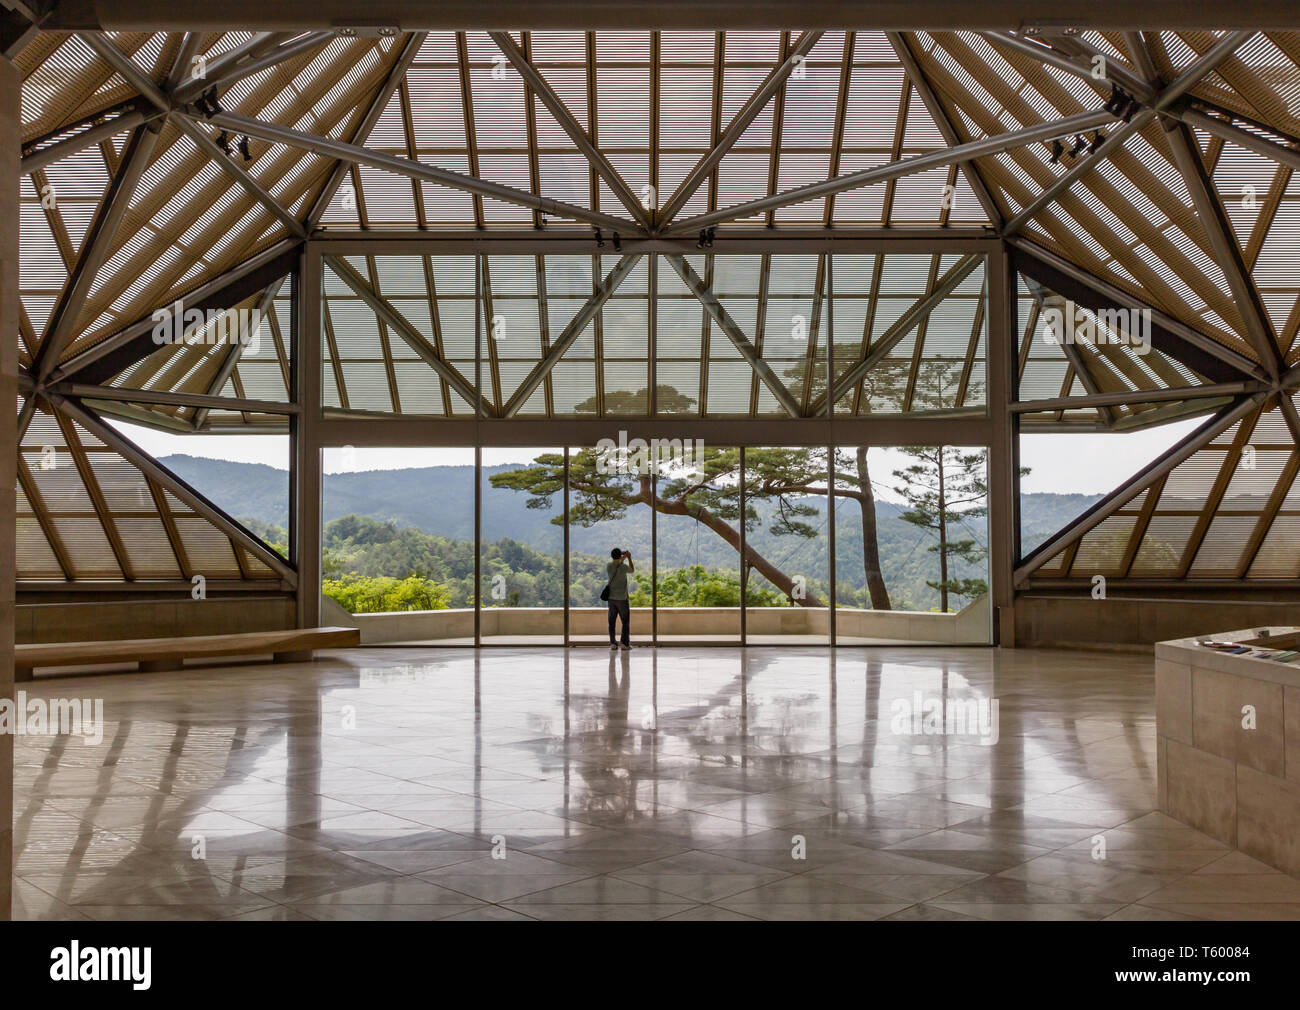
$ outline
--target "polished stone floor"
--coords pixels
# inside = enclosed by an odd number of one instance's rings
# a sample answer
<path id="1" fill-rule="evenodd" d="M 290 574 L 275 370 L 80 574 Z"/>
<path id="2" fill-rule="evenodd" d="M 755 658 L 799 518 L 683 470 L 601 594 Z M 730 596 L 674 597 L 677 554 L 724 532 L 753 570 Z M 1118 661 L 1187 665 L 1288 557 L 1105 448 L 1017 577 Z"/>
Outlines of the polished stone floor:
<path id="1" fill-rule="evenodd" d="M 106 727 L 97 746 L 72 736 L 21 735 L 16 742 L 16 918 L 482 919 L 1039 919 L 1300 918 L 1300 883 L 1156 812 L 1153 681 L 1150 658 L 1041 651 L 880 647 L 863 649 L 594 649 L 355 649 L 304 664 L 191 669 L 179 674 L 82 676 L 23 684 L 30 698 L 103 698 Z"/>

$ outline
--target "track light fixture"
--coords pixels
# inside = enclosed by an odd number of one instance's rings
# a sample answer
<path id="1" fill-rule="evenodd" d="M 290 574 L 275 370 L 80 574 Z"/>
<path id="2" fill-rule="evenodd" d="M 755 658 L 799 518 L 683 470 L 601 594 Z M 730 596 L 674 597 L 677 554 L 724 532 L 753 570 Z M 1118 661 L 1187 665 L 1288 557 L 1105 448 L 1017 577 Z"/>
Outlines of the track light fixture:
<path id="1" fill-rule="evenodd" d="M 619 233 L 615 232 L 612 235 L 612 241 L 615 251 L 621 252 L 622 247 L 621 244 L 621 239 Z"/>
<path id="2" fill-rule="evenodd" d="M 1087 147 L 1088 143 L 1086 139 L 1080 135 L 1076 135 L 1073 145 L 1068 153 L 1071 158 L 1075 158 Z"/>
<path id="3" fill-rule="evenodd" d="M 1105 141 L 1106 137 L 1099 130 L 1094 132 L 1092 137 L 1088 144 L 1088 148 L 1089 152 L 1095 154 Z"/>
<path id="4" fill-rule="evenodd" d="M 227 131 L 222 130 L 216 139 L 216 143 L 226 155 L 231 155 L 231 143 Z"/>
<path id="5" fill-rule="evenodd" d="M 208 89 L 196 100 L 195 104 L 200 112 L 206 119 L 210 119 L 215 115 L 225 112 L 224 108 L 220 105 L 217 86 L 213 85 Z"/>
<path id="6" fill-rule="evenodd" d="M 252 158 L 249 139 L 246 135 L 239 138 L 237 146 L 242 157 L 245 162 L 251 162 Z"/>
<path id="7" fill-rule="evenodd" d="M 594 233 L 595 240 L 598 248 L 604 248 L 605 244 L 604 238 L 600 228 L 595 228 Z"/>
<path id="8" fill-rule="evenodd" d="M 1142 107 L 1139 101 L 1123 89 L 1117 86 L 1112 86 L 1112 91 L 1103 107 L 1106 112 L 1121 119 L 1126 123 L 1130 122 L 1132 118 Z"/>
<path id="9" fill-rule="evenodd" d="M 715 228 L 705 228 L 700 231 L 697 241 L 697 248 L 705 249 L 712 248 L 715 232 Z"/>
<path id="10" fill-rule="evenodd" d="M 1110 114 L 1118 117 L 1123 109 L 1126 101 L 1126 95 L 1118 86 L 1112 85 L 1111 92 L 1103 107 L 1106 112 Z"/>
<path id="11" fill-rule="evenodd" d="M 1059 139 L 1051 141 L 1051 154 L 1049 159 L 1050 163 L 1057 164 L 1064 151 L 1064 147 L 1061 141 Z"/>

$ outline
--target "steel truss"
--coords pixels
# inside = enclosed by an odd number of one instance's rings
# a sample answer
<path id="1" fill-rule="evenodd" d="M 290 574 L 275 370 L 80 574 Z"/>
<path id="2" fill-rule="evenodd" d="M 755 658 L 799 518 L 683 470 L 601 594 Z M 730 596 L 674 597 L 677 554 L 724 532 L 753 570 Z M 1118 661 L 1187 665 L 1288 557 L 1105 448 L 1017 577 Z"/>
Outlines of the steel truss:
<path id="1" fill-rule="evenodd" d="M 1227 33 L 1167 86 L 1158 80 L 1140 32 L 1126 36 L 1136 74 L 1111 58 L 1109 74 L 1141 103 L 1142 110 L 1013 215 L 1002 213 L 977 160 L 1116 123 L 1108 111 L 1086 112 L 963 143 L 905 34 L 888 35 L 908 78 L 949 146 L 719 209 L 712 191 L 707 212 L 682 219 L 680 212 L 702 185 L 714 187 L 719 163 L 821 37 L 817 30 L 787 36 L 780 61 L 724 128 L 719 122 L 711 146 L 661 207 L 645 206 L 532 62 L 527 48 L 500 31 L 491 38 L 534 96 L 545 106 L 630 217 L 622 217 L 572 204 L 369 148 L 367 140 L 419 50 L 425 33 L 409 34 L 347 141 L 227 112 L 204 116 L 192 103 L 210 83 L 222 86 L 325 44 L 334 33 L 321 31 L 296 36 L 263 31 L 213 63 L 206 83 L 187 79 L 184 66 L 202 46 L 202 32 L 189 32 L 165 81 L 159 86 L 103 34 L 83 32 L 84 40 L 140 93 L 117 114 L 31 147 L 21 167 L 27 174 L 129 128 L 132 134 L 27 372 L 19 438 L 40 399 L 94 432 L 292 584 L 298 579 L 300 621 L 311 622 L 319 540 L 320 448 L 333 445 L 585 445 L 621 426 L 633 437 L 699 437 L 726 446 L 951 444 L 990 446 L 991 498 L 998 515 L 991 572 L 997 606 L 1005 609 L 1040 564 L 1100 524 L 1139 492 L 1263 403 L 1276 403 L 1291 434 L 1300 442 L 1300 421 L 1291 394 L 1300 382 L 1297 367 L 1288 368 L 1189 127 L 1194 126 L 1291 167 L 1300 167 L 1297 150 L 1238 125 L 1231 114 L 1186 96 L 1190 89 L 1236 51 L 1253 32 Z M 1079 268 L 1018 233 L 1146 124 L 1160 120 L 1200 222 L 1233 293 L 1258 362 L 1157 311 L 1166 353 L 1219 369 L 1204 385 L 1103 393 L 1076 352 L 1072 362 L 1088 395 L 1019 401 L 1011 368 L 1017 337 L 1013 256 L 1029 256 L 1119 307 L 1149 308 L 1128 292 Z M 149 315 L 68 356 L 79 319 L 164 122 L 173 123 L 284 228 L 281 242 L 177 297 L 183 307 L 227 308 L 256 293 L 265 308 L 292 267 L 298 303 L 289 403 L 217 395 L 239 364 L 239 348 L 231 348 L 202 392 L 130 389 L 111 381 L 157 348 L 148 342 Z M 544 214 L 603 229 L 620 240 L 622 257 L 512 395 L 495 401 L 467 379 L 342 257 L 411 254 L 599 254 L 592 235 L 573 229 L 405 235 L 317 231 L 320 221 L 353 166 L 367 166 L 461 191 L 530 208 L 538 225 Z M 767 418 L 519 418 L 520 407 L 541 388 L 550 397 L 549 373 L 641 257 L 666 261 L 788 416 Z M 706 254 L 805 252 L 827 257 L 839 251 L 924 252 L 961 257 L 911 308 L 819 397 L 793 395 L 714 294 L 710 277 L 694 271 L 684 257 L 700 254 L 694 234 L 713 228 Z M 1018 493 L 1014 435 L 1036 424 L 1022 415 L 1095 406 L 1117 431 L 1140 422 L 1114 420 L 1113 407 L 1165 403 L 1151 424 L 1179 413 L 1217 411 L 1209 421 L 1013 570 L 1015 532 L 1005 525 Z M 83 400 L 111 409 L 150 404 L 193 408 L 192 429 L 210 430 L 213 410 L 283 416 L 292 436 L 294 528 L 290 565 L 100 421 Z M 963 407 L 933 415 L 838 416 L 831 410 L 973 270 L 988 261 L 989 407 Z M 322 409 L 318 372 L 324 335 L 318 293 L 323 268 L 342 278 L 474 413 L 434 421 Z M 826 198 L 940 167 L 964 173 L 993 227 L 943 230 L 775 228 L 763 233 L 734 223 L 804 201 Z M 296 215 L 212 140 L 213 127 L 329 157 L 335 165 L 305 214 Z M 1091 75 L 1093 50 L 1079 38 L 1049 45 L 1010 32 L 990 32 L 989 40 L 1079 76 Z M 19 477 L 31 497 L 31 474 Z"/>

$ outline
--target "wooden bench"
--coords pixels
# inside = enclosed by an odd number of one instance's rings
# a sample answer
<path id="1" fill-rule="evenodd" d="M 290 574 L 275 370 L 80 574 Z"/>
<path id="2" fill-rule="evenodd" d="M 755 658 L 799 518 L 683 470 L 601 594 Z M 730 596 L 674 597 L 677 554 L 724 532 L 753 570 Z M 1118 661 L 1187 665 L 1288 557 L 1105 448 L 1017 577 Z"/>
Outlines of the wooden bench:
<path id="1" fill-rule="evenodd" d="M 16 645 L 14 651 L 15 681 L 31 681 L 36 668 L 136 662 L 140 672 L 158 672 L 182 668 L 185 659 L 246 655 L 272 654 L 275 663 L 311 661 L 314 649 L 356 646 L 360 644 L 360 631 L 354 628 L 324 627 L 187 637 L 135 639 L 128 640 Z"/>

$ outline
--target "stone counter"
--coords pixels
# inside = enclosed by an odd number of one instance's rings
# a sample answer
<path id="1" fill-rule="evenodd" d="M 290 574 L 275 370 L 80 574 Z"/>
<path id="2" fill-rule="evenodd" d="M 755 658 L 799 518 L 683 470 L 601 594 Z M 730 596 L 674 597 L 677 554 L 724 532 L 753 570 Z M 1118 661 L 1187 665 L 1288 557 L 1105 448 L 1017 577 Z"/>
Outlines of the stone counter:
<path id="1" fill-rule="evenodd" d="M 1295 648 L 1300 642 L 1300 628 L 1272 626 L 1158 643 L 1155 647 L 1155 674 L 1159 805 L 1165 813 L 1288 873 L 1300 875 L 1300 665 L 1220 652 L 1197 643 L 1203 641 L 1230 641 L 1267 649 Z"/>

